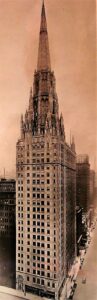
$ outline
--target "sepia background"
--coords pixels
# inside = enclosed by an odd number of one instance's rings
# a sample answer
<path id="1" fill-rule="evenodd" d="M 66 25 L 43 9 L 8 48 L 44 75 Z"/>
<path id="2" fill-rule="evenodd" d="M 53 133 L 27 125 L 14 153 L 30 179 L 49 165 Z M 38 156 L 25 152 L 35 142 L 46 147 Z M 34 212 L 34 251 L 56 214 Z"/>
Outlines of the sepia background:
<path id="1" fill-rule="evenodd" d="M 88 153 L 90 157 L 90 161 L 93 168 L 95 167 L 96 153 L 96 70 L 95 66 L 96 62 L 96 24 L 96 0 L 45 0 L 46 11 L 48 23 L 50 49 L 52 69 L 55 73 L 60 109 L 63 113 L 67 142 L 70 142 L 70 131 L 75 137 L 76 149 L 77 153 Z M 4 172 L 4 166 L 6 170 L 6 175 L 14 176 L 15 174 L 16 141 L 20 133 L 20 115 L 24 112 L 28 105 L 29 91 L 33 81 L 33 73 L 37 65 L 37 59 L 38 39 L 40 23 L 41 0 L 0 0 L 0 177 Z"/>

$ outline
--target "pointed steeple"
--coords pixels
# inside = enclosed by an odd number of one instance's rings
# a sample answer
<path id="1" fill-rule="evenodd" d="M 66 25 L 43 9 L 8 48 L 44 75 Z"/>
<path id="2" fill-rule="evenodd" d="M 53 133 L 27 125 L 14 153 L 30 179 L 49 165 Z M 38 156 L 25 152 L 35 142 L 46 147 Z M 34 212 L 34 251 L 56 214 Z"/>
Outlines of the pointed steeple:
<path id="1" fill-rule="evenodd" d="M 40 31 L 41 34 L 44 30 L 47 34 L 47 28 L 46 15 L 45 11 L 44 0 L 42 4 L 41 18 Z"/>
<path id="2" fill-rule="evenodd" d="M 32 88 L 31 86 L 30 91 L 29 104 L 29 108 L 31 111 L 32 107 Z"/>
<path id="3" fill-rule="evenodd" d="M 40 32 L 39 41 L 38 58 L 37 70 L 39 71 L 46 70 L 50 70 L 51 68 L 50 60 L 49 45 L 48 37 L 47 26 L 45 10 L 44 2 L 43 0 L 42 8 L 41 17 Z"/>
<path id="4" fill-rule="evenodd" d="M 75 151 L 75 143 L 74 136 L 72 136 L 71 148 L 73 151 L 74 153 Z"/>

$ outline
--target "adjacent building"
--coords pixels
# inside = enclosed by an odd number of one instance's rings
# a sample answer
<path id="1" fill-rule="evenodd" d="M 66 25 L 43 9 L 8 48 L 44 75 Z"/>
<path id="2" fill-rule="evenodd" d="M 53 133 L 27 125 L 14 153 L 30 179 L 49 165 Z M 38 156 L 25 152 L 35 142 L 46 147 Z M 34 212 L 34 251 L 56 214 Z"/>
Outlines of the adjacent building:
<path id="1" fill-rule="evenodd" d="M 95 206 L 94 201 L 95 203 L 95 171 L 94 170 L 90 170 L 90 206 L 94 206 L 93 207 Z"/>
<path id="2" fill-rule="evenodd" d="M 82 225 L 83 227 L 82 222 L 82 207 L 81 209 L 78 205 L 76 208 L 76 236 L 77 250 L 77 255 L 79 255 L 80 251 L 81 244 L 82 240 Z"/>
<path id="3" fill-rule="evenodd" d="M 15 239 L 15 218 L 16 200 L 16 189 L 15 184 L 16 184 L 14 179 L 7 179 L 4 178 L 0 179 L 0 237 L 4 237 L 8 238 L 10 237 Z"/>
<path id="4" fill-rule="evenodd" d="M 83 208 L 83 213 L 87 215 L 89 211 L 90 205 L 90 166 L 89 159 L 88 155 L 80 155 L 77 157 L 76 174 L 76 193 L 77 205 Z"/>
<path id="5" fill-rule="evenodd" d="M 25 289 L 41 295 L 58 298 L 64 281 L 66 280 L 66 275 L 76 255 L 76 221 L 75 216 L 76 168 L 76 157 L 74 139 L 70 146 L 66 144 L 63 117 L 59 113 L 58 97 L 56 91 L 56 82 L 54 73 L 51 69 L 47 26 L 44 3 L 43 2 L 42 8 L 39 41 L 38 61 L 37 68 L 34 74 L 33 93 L 30 89 L 29 105 L 24 118 L 21 116 L 21 136 L 17 143 L 17 148 L 16 161 L 17 165 L 16 174 L 17 185 L 16 190 L 16 226 L 17 230 L 16 235 L 16 275 L 17 289 Z"/>
<path id="6" fill-rule="evenodd" d="M 66 270 L 67 274 L 71 267 L 75 258 L 76 254 L 76 246 L 75 248 L 76 242 L 76 158 L 75 147 L 74 138 L 73 138 L 71 143 L 70 148 L 66 142 L 65 145 L 65 162 L 66 180 L 65 184 L 66 186 Z"/>

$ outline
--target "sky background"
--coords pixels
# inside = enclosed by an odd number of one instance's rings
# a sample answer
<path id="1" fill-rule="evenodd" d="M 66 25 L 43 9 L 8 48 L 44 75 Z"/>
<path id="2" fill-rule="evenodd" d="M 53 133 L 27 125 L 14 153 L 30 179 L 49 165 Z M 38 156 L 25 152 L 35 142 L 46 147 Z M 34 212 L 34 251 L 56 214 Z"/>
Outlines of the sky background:
<path id="1" fill-rule="evenodd" d="M 96 153 L 96 66 L 96 1 L 92 0 L 45 0 L 46 13 L 47 19 L 52 70 L 54 70 L 56 79 L 56 86 L 59 102 L 60 112 L 62 111 L 63 115 L 67 142 L 70 142 L 70 129 L 75 138 L 76 148 L 77 154 L 89 154 L 92 169 L 94 169 Z M 4 167 L 7 174 L 12 177 L 15 173 L 16 142 L 20 135 L 20 119 L 21 113 L 25 114 L 25 111 L 28 106 L 30 88 L 33 83 L 33 74 L 37 64 L 40 21 L 42 0 L 0 0 L 0 176 L 4 174 Z"/>

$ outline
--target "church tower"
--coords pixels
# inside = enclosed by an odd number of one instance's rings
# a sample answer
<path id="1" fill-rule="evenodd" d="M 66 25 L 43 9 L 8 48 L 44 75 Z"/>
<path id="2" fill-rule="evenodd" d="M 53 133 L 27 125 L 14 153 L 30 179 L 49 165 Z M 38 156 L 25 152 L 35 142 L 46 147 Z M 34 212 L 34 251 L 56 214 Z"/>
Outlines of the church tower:
<path id="1" fill-rule="evenodd" d="M 16 160 L 17 168 L 16 172 L 17 178 L 17 198 L 16 202 L 17 206 L 16 217 L 16 226 L 17 230 L 16 243 L 16 275 L 17 289 L 26 289 L 26 291 L 31 291 L 40 295 L 51 296 L 56 299 L 60 293 L 61 287 L 66 277 L 66 189 L 65 146 L 65 136 L 63 119 L 62 114 L 59 117 L 59 111 L 58 100 L 56 90 L 56 83 L 54 73 L 51 69 L 48 35 L 46 18 L 44 2 L 43 1 L 42 7 L 39 40 L 38 59 L 37 68 L 34 74 L 33 88 L 30 89 L 29 104 L 27 111 L 26 109 L 25 117 L 21 116 L 21 136 L 17 143 L 17 153 Z"/>

